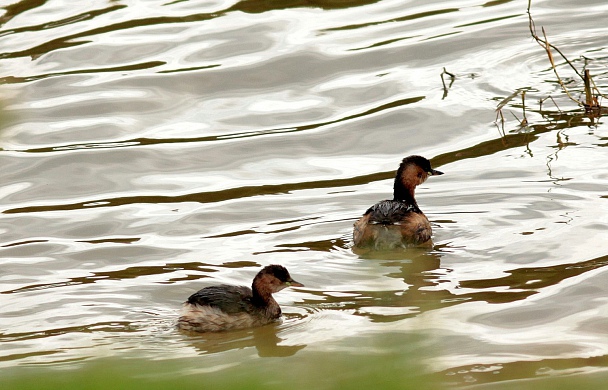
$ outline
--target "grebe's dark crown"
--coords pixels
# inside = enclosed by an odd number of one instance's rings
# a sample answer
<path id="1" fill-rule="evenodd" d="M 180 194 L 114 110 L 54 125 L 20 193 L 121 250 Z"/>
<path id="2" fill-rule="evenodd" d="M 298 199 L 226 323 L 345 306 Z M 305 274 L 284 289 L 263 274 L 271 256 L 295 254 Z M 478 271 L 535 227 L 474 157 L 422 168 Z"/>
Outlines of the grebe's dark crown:
<path id="1" fill-rule="evenodd" d="M 280 265 L 271 265 L 264 267 L 260 272 L 260 274 L 269 274 L 274 276 L 278 279 L 282 281 L 286 281 L 290 279 L 290 277 L 289 273 L 286 268 Z"/>
<path id="2" fill-rule="evenodd" d="M 266 274 L 271 275 L 278 279 L 282 283 L 294 286 L 303 287 L 304 285 L 292 279 L 287 269 L 280 265 L 270 265 L 265 267 L 260 271 L 256 277 L 256 279 L 261 276 Z"/>
<path id="3" fill-rule="evenodd" d="M 432 169 L 431 164 L 429 160 L 421 156 L 417 155 L 412 155 L 407 157 L 405 157 L 402 161 L 398 171 L 402 172 L 405 168 L 405 167 L 411 164 L 415 164 L 421 168 L 430 175 L 442 175 L 443 172 L 436 170 Z"/>

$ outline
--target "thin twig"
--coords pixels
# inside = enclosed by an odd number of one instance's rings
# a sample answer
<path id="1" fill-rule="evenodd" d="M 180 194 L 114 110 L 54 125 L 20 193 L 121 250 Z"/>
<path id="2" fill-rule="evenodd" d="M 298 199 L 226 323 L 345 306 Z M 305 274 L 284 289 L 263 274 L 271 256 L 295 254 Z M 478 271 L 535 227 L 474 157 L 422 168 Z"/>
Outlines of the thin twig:
<path id="1" fill-rule="evenodd" d="M 525 97 L 526 91 L 524 90 L 522 90 L 522 104 L 523 118 L 523 122 L 522 120 L 521 124 L 527 126 L 528 122 L 526 115 Z"/>
<path id="2" fill-rule="evenodd" d="M 593 89 L 596 91 L 597 95 L 601 96 L 605 98 L 608 98 L 608 96 L 605 95 L 600 92 L 598 88 L 593 79 L 594 78 L 590 78 L 590 80 L 593 86 Z"/>
<path id="3" fill-rule="evenodd" d="M 548 51 L 547 46 L 555 50 L 568 64 L 581 79 L 583 79 L 583 76 L 578 70 L 567 58 L 561 51 L 558 47 L 548 43 L 546 40 L 542 41 L 535 32 L 536 28 L 530 12 L 531 6 L 531 1 L 533 0 L 528 0 L 528 6 L 527 11 L 529 18 L 529 26 L 530 32 L 533 38 L 544 48 Z M 544 29 L 543 32 L 544 35 Z"/>
<path id="4" fill-rule="evenodd" d="M 444 93 L 443 96 L 442 100 L 443 99 L 446 97 L 447 97 L 448 91 L 449 87 L 450 89 L 452 85 L 453 84 L 456 77 L 455 75 L 447 71 L 445 67 L 443 67 L 443 70 L 440 76 L 442 81 Z M 449 86 L 446 87 L 446 86 L 443 75 L 446 74 L 450 76 L 451 80 Z"/>
<path id="5" fill-rule="evenodd" d="M 447 71 L 445 67 L 443 67 L 443 73 L 447 74 L 448 75 L 453 79 L 457 78 L 456 77 L 455 75 Z"/>
<path id="6" fill-rule="evenodd" d="M 540 100 L 541 105 L 546 100 L 550 99 L 556 107 L 561 114 L 563 114 L 563 112 L 557 104 L 553 97 L 549 95 L 547 98 L 543 99 Z M 541 109 L 542 111 L 542 106 Z"/>
<path id="7" fill-rule="evenodd" d="M 522 91 L 519 89 L 518 89 L 510 95 L 503 99 L 497 106 L 496 110 L 497 112 L 502 110 L 502 108 L 516 96 Z"/>

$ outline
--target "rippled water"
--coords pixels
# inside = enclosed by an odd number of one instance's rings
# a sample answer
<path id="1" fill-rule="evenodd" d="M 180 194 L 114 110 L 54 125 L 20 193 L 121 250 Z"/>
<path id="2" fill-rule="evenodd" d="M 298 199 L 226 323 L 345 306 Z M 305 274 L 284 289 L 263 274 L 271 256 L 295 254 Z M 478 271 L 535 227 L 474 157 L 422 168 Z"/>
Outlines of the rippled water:
<path id="1" fill-rule="evenodd" d="M 240 365 L 258 356 L 293 356 L 293 362 L 333 352 L 370 356 L 406 350 L 419 357 L 427 369 L 449 383 L 473 384 L 608 370 L 608 251 L 604 241 L 608 224 L 608 128 L 602 118 L 589 118 L 564 96 L 543 49 L 531 39 L 525 1 L 260 1 L 99 1 L 81 2 L 25 0 L 5 4 L 0 22 L 0 95 L 4 102 L 0 135 L 0 250 L 1 272 L 0 368 L 54 367 L 116 355 L 178 361 L 184 372 L 203 365 L 213 372 Z M 179 333 L 172 327 L 182 301 L 195 290 L 214 283 L 248 284 L 261 265 L 281 263 L 305 286 L 276 294 L 286 318 L 278 327 L 198 337 Z M 391 195 L 393 174 L 401 158 L 410 154 L 423 154 L 447 174 L 432 178 L 418 189 L 418 202 L 433 224 L 435 250 L 359 256 L 350 251 L 352 223 L 372 204 Z M 535 1 L 532 10 L 537 27 L 580 69 L 587 65 L 603 93 L 608 93 L 608 4 L 602 1 Z M 497 104 L 517 90 L 526 90 L 527 127 L 518 124 L 525 114 L 518 96 L 504 108 L 505 125 L 495 124 Z M 574 73 L 554 52 L 559 73 L 577 98 L 584 88 Z M 457 77 L 443 88 L 441 74 L 444 67 Z M 423 333 L 423 342 L 408 344 L 406 335 Z"/>

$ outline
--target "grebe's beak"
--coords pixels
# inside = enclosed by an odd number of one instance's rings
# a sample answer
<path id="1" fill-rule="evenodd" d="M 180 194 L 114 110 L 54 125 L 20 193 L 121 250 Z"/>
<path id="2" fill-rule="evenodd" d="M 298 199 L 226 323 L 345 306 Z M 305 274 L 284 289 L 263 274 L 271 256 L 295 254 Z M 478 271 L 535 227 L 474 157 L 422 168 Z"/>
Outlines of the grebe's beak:
<path id="1" fill-rule="evenodd" d="M 427 173 L 432 176 L 435 175 L 443 175 L 444 173 L 440 171 L 432 169 L 431 170 L 431 171 Z"/>
<path id="2" fill-rule="evenodd" d="M 304 287 L 304 285 L 303 284 L 296 281 L 292 279 L 288 280 L 290 281 L 285 282 L 286 286 L 291 287 Z"/>

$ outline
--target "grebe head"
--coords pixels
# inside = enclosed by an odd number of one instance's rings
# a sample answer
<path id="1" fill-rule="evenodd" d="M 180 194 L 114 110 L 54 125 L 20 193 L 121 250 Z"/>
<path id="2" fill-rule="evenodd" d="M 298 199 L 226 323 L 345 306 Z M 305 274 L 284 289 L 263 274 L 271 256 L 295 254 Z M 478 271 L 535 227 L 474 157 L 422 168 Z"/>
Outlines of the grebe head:
<path id="1" fill-rule="evenodd" d="M 286 268 L 280 265 L 270 265 L 265 267 L 258 273 L 254 279 L 253 284 L 254 289 L 261 289 L 269 291 L 273 293 L 280 291 L 285 288 L 290 286 L 299 287 L 303 287 L 304 285 L 292 279 Z"/>
<path id="2" fill-rule="evenodd" d="M 429 176 L 442 175 L 443 172 L 433 169 L 429 160 L 421 156 L 413 155 L 403 159 L 396 174 L 394 190 L 395 199 L 406 199 L 409 197 L 413 197 L 415 187 L 425 182 Z"/>

